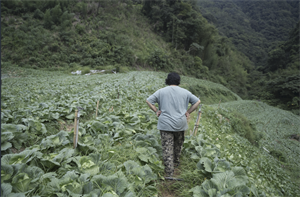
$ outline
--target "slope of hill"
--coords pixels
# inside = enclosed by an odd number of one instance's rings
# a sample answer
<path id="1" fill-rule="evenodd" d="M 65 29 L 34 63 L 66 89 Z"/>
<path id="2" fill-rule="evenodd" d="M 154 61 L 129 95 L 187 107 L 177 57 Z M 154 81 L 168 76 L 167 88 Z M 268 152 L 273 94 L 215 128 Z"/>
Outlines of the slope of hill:
<path id="1" fill-rule="evenodd" d="M 231 38 L 235 46 L 245 54 L 254 63 L 256 67 L 262 66 L 263 67 L 267 64 L 268 56 L 268 52 L 275 48 L 280 42 L 288 39 L 289 33 L 299 20 L 299 1 L 217 1 L 209 1 L 201 0 L 198 2 L 202 15 L 217 27 L 220 32 L 229 38 Z"/>
<path id="2" fill-rule="evenodd" d="M 248 73 L 252 66 L 249 60 L 232 46 L 229 40 L 219 36 L 217 30 L 206 21 L 191 2 L 178 2 L 173 5 L 166 4 L 165 7 L 170 7 L 166 17 L 159 15 L 155 19 L 145 17 L 143 10 L 147 3 L 135 1 L 115 1 L 62 1 L 1 1 L 1 36 L 1 57 L 3 62 L 10 62 L 19 66 L 38 69 L 45 68 L 52 70 L 64 70 L 73 71 L 77 69 L 86 70 L 90 68 L 97 69 L 108 69 L 127 70 L 146 69 L 168 71 L 175 71 L 182 74 L 221 83 L 241 96 L 247 96 L 247 79 Z M 168 36 L 174 28 L 173 41 L 166 39 L 164 32 L 157 31 L 157 23 L 167 25 Z M 151 14 L 151 8 L 158 8 L 159 1 L 153 1 L 153 5 L 147 6 Z M 171 15 L 175 17 L 177 26 L 170 20 Z M 185 28 L 179 28 L 179 21 Z M 176 5 L 176 9 L 170 8 Z M 157 10 L 159 14 L 164 12 Z M 193 27 L 197 28 L 196 32 Z"/>
<path id="3" fill-rule="evenodd" d="M 265 72 L 260 72 L 257 70 L 252 73 L 250 77 L 252 82 L 252 87 L 256 87 L 249 90 L 250 98 L 254 99 L 258 99 L 268 103 L 270 105 L 278 107 L 282 109 L 289 110 L 298 115 L 300 114 L 299 108 L 300 102 L 299 94 L 300 86 L 300 63 L 299 50 L 300 46 L 299 33 L 299 22 L 296 27 L 290 32 L 290 36 L 288 40 L 283 42 L 274 49 L 269 52 L 268 64 L 262 69 Z"/>
<path id="4" fill-rule="evenodd" d="M 135 72 L 112 74 L 100 74 L 75 76 L 63 73 L 25 69 L 10 66 L 1 68 L 2 73 L 11 76 L 2 80 L 1 108 L 1 170 L 1 195 L 36 196 L 49 196 L 53 195 L 70 196 L 162 196 L 160 186 L 163 175 L 163 166 L 161 162 L 160 132 L 156 129 L 157 119 L 145 102 L 146 98 L 158 89 L 163 87 L 167 73 L 149 72 Z M 195 112 L 190 121 L 190 130 L 187 131 L 180 165 L 176 174 L 186 181 L 174 183 L 171 188 L 177 196 L 217 195 L 221 193 L 228 196 L 238 195 L 247 196 L 297 196 L 299 192 L 299 177 L 289 175 L 287 168 L 298 170 L 298 157 L 291 158 L 299 152 L 296 140 L 287 145 L 286 140 L 276 138 L 284 136 L 277 129 L 284 129 L 287 135 L 296 134 L 299 127 L 299 118 L 291 113 L 273 108 L 265 104 L 241 100 L 237 95 L 221 85 L 194 78 L 183 77 L 182 85 L 206 90 L 211 93 L 203 96 L 204 92 L 199 92 L 202 102 L 202 116 L 196 136 L 190 136 L 190 131 L 193 127 L 196 114 Z M 78 106 L 82 107 L 79 128 L 79 139 L 77 148 L 73 150 L 74 113 Z M 219 104 L 219 97 L 232 102 Z M 278 146 L 270 140 L 278 140 L 283 144 Z M 292 155 L 283 159 L 280 152 Z M 268 155 L 263 147 L 274 153 Z M 96 118 L 97 102 L 99 100 L 98 115 Z M 259 139 L 260 133 L 264 134 L 263 139 Z M 294 149 L 294 152 L 286 150 L 286 148 Z M 244 118 L 241 113 L 250 119 Z"/>
<path id="5" fill-rule="evenodd" d="M 262 140 L 260 140 L 260 147 L 269 150 L 264 153 L 273 155 L 274 157 L 278 159 L 277 165 L 280 165 L 290 171 L 290 175 L 293 177 L 293 181 L 298 180 L 299 184 L 300 164 L 299 166 L 300 160 L 300 143 L 299 138 L 300 134 L 299 127 L 300 129 L 299 116 L 293 114 L 293 113 L 269 106 L 263 102 L 255 101 L 239 101 L 235 102 L 230 102 L 222 104 L 222 107 L 234 110 L 246 116 L 249 120 L 252 125 L 254 125 L 257 130 L 262 132 L 264 136 Z"/>

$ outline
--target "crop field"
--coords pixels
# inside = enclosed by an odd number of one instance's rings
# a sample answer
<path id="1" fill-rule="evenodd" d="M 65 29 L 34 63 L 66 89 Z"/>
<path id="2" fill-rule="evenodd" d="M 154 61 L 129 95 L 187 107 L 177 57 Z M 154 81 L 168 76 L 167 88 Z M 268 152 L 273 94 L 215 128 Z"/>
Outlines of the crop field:
<path id="1" fill-rule="evenodd" d="M 182 76 L 182 86 L 188 89 L 201 98 L 203 111 L 196 137 L 189 135 L 198 113 L 194 112 L 189 121 L 189 129 L 186 133 L 181 159 L 181 163 L 175 174 L 184 181 L 172 181 L 164 180 L 164 168 L 161 154 L 160 134 L 156 128 L 157 118 L 145 102 L 146 98 L 164 85 L 167 74 L 147 71 L 111 74 L 74 75 L 57 72 L 30 70 L 24 70 L 17 68 L 2 68 L 2 76 L 1 103 L 1 196 L 11 197 L 16 196 L 53 196 L 92 197 L 96 196 L 111 197 L 141 197 L 164 196 L 168 192 L 172 194 L 167 196 L 192 196 L 196 197 L 221 196 L 227 197 L 232 196 L 296 196 L 300 193 L 299 177 L 291 177 L 286 168 L 299 169 L 299 142 L 287 139 L 288 135 L 299 134 L 299 117 L 285 111 L 252 101 L 244 101 L 222 85 L 202 80 Z M 248 118 L 258 131 L 262 133 L 263 138 L 255 145 L 235 131 L 236 126 L 231 118 L 233 108 Z M 76 107 L 82 107 L 79 126 L 79 139 L 77 148 L 73 149 L 74 118 Z M 285 160 L 281 160 L 265 151 L 263 147 L 270 151 L 284 152 Z M 97 100 L 99 105 L 96 117 Z M 218 106 L 221 98 L 222 104 Z M 280 143 L 275 141 L 280 139 Z"/>

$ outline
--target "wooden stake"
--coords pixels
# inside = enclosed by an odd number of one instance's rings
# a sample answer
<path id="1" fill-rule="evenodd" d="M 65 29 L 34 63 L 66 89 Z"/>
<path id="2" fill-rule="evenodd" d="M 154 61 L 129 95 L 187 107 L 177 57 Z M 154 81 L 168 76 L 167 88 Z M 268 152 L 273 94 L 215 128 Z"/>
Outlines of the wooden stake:
<path id="1" fill-rule="evenodd" d="M 75 149 L 77 145 L 76 141 L 76 137 L 77 125 L 77 120 L 78 110 L 75 110 L 75 114 L 74 125 L 74 131 L 73 146 L 74 150 Z"/>
<path id="2" fill-rule="evenodd" d="M 198 129 L 199 123 L 201 116 L 202 110 L 201 112 L 202 105 L 200 105 L 200 107 L 198 113 L 197 119 L 192 133 L 191 135 L 196 135 L 197 132 L 194 132 Z"/>
<path id="3" fill-rule="evenodd" d="M 95 118 L 97 118 L 98 107 L 99 105 L 99 99 L 97 102 L 96 114 Z"/>
<path id="4" fill-rule="evenodd" d="M 199 124 L 201 117 L 202 112 L 200 110 L 199 114 L 199 118 L 197 120 L 195 134 L 194 134 L 196 137 L 197 133 Z"/>
<path id="5" fill-rule="evenodd" d="M 219 110 L 221 100 L 221 98 L 219 102 L 218 108 Z"/>

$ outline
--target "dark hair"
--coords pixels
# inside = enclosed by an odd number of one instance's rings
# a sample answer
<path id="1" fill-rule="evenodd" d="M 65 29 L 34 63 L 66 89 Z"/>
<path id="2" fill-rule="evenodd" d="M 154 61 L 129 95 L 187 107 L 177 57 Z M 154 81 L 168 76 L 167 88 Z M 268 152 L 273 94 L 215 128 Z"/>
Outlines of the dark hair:
<path id="1" fill-rule="evenodd" d="M 180 77 L 177 73 L 173 72 L 171 73 L 169 73 L 165 81 L 165 84 L 168 85 L 179 85 L 180 83 Z"/>

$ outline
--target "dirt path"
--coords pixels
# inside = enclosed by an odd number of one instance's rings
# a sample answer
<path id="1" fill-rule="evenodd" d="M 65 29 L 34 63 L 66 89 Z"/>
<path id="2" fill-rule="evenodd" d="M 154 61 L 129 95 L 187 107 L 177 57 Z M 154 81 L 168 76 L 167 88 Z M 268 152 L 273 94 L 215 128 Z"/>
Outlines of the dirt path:
<path id="1" fill-rule="evenodd" d="M 177 192 L 174 188 L 173 184 L 177 183 L 175 182 L 177 181 L 168 180 L 162 181 L 164 180 L 160 180 L 159 183 L 158 189 L 159 193 L 158 197 L 180 197 L 176 194 Z M 179 177 L 180 175 L 180 171 L 181 173 L 180 169 L 175 169 L 174 173 L 174 177 Z"/>
<path id="2" fill-rule="evenodd" d="M 164 180 L 166 181 L 160 180 L 159 179 L 158 185 L 159 183 L 158 189 L 159 195 L 157 196 L 162 197 L 180 197 L 178 194 L 178 192 L 174 186 L 174 184 L 178 181 Z M 188 121 L 189 129 L 185 131 L 185 135 L 189 135 L 192 133 L 195 122 L 196 117 L 197 119 L 198 111 L 198 107 L 190 116 L 187 120 Z M 179 177 L 181 173 L 181 171 L 180 166 L 179 168 L 175 168 L 174 175 L 174 177 Z"/>

